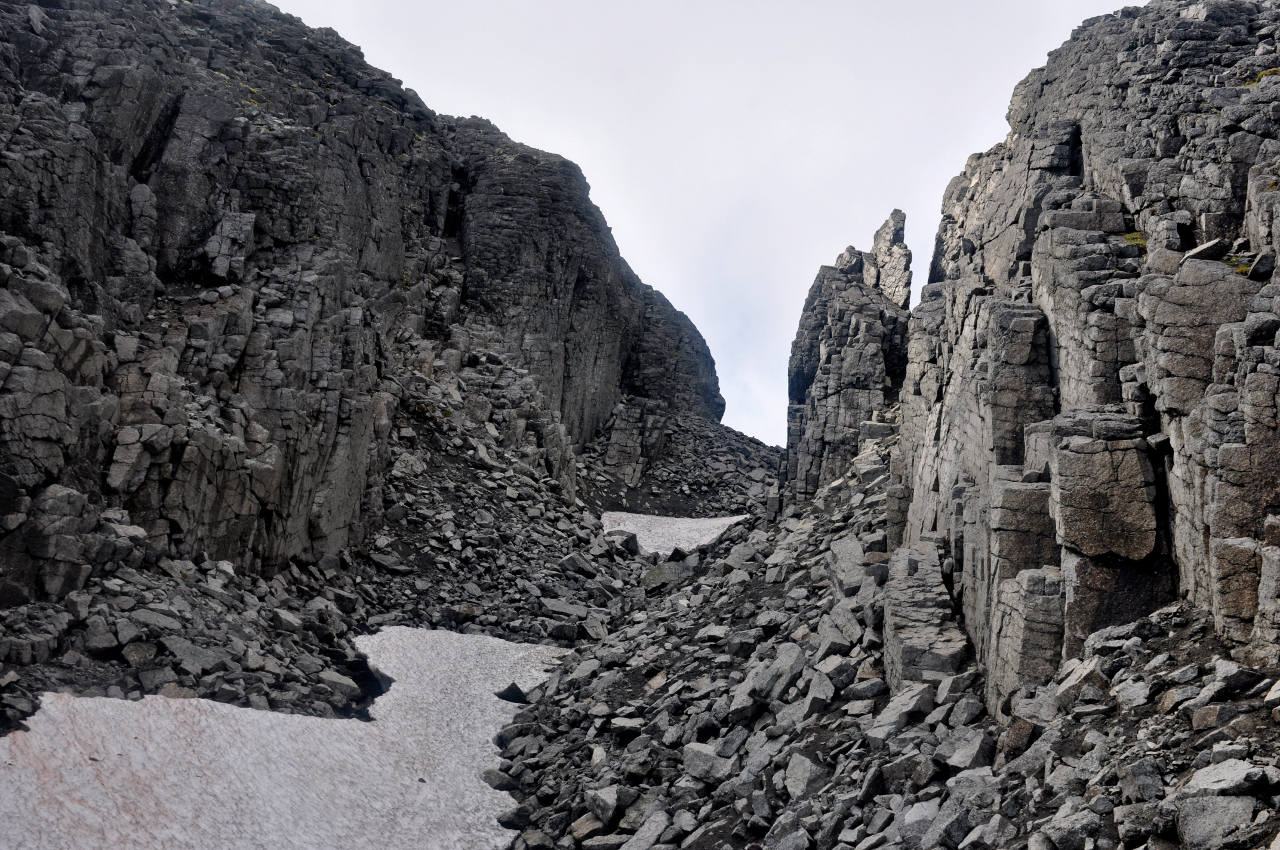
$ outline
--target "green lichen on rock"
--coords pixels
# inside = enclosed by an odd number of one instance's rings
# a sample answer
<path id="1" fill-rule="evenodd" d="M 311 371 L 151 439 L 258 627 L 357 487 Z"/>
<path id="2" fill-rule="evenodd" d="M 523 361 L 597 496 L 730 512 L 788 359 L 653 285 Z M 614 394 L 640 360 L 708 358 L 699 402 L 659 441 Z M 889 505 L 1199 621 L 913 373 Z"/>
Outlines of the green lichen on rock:
<path id="1" fill-rule="evenodd" d="M 1268 77 L 1280 75 L 1280 68 L 1270 68 L 1259 72 L 1253 80 L 1245 83 L 1245 87 L 1251 87 L 1257 85 L 1264 79 Z"/>

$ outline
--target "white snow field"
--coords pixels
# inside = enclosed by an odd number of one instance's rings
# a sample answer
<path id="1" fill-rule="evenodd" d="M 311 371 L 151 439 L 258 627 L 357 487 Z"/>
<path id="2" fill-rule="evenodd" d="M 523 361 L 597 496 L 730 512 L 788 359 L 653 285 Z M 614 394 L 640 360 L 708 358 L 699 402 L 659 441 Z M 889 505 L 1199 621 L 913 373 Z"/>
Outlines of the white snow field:
<path id="1" fill-rule="evenodd" d="M 47 693 L 28 727 L 0 740 L 0 848 L 135 848 L 149 850 L 221 848 L 376 848 L 380 850 L 500 850 L 514 836 L 494 819 L 515 805 L 512 798 L 485 785 L 480 774 L 499 761 L 492 739 L 518 708 L 493 695 L 513 681 L 528 691 L 546 678 L 546 668 L 563 650 L 472 635 L 397 627 L 356 639 L 374 667 L 396 680 L 370 709 L 375 721 L 326 720 L 232 707 L 212 701 L 149 696 L 138 702 Z"/>
<path id="2" fill-rule="evenodd" d="M 727 528 L 742 519 L 746 519 L 747 515 L 705 518 L 682 518 L 620 512 L 606 512 L 600 517 L 606 531 L 618 529 L 635 533 L 641 549 L 656 552 L 665 557 L 676 547 L 689 551 L 701 544 L 713 541 Z"/>

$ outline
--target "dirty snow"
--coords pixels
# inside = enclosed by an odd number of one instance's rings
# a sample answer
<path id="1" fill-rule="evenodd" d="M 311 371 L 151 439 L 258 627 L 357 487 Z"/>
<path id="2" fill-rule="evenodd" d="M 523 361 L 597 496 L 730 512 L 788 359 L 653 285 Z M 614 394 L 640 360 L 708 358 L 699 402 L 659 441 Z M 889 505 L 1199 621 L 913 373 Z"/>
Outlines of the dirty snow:
<path id="1" fill-rule="evenodd" d="M 375 722 L 318 719 L 238 708 L 210 701 L 149 696 L 138 702 L 47 693 L 29 728 L 0 740 L 0 847 L 26 849 L 84 847 L 143 848 L 358 848 L 434 850 L 496 850 L 507 846 L 513 834 L 497 824 L 495 816 L 515 806 L 512 798 L 485 785 L 480 772 L 498 762 L 493 736 L 513 715 L 517 706 L 498 700 L 493 693 L 514 681 L 527 690 L 537 685 L 561 649 L 505 642 L 491 637 L 397 627 L 356 639 L 372 665 L 396 681 L 370 710 Z"/>
<path id="2" fill-rule="evenodd" d="M 705 518 L 689 518 L 669 517 L 621 512 L 607 512 L 602 515 L 602 522 L 606 531 L 619 529 L 635 533 L 642 549 L 656 552 L 665 557 L 676 547 L 689 551 L 704 543 L 712 542 L 728 527 L 741 520 L 746 519 L 747 515 Z"/>

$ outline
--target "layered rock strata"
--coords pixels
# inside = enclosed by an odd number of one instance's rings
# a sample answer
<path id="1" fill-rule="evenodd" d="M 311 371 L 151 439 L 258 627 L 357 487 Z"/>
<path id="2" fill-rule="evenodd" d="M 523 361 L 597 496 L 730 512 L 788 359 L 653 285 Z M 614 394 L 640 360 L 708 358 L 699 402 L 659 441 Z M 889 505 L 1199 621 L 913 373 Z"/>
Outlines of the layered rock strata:
<path id="1" fill-rule="evenodd" d="M 993 706 L 1045 679 L 1058 657 L 1078 654 L 1088 633 L 1159 607 L 1179 594 L 1212 613 L 1220 633 L 1264 652 L 1275 652 L 1267 531 L 1277 504 L 1276 334 L 1280 321 L 1273 302 L 1275 173 L 1280 151 L 1276 123 L 1279 9 L 1272 2 L 1157 2 L 1088 21 L 1014 92 L 1008 140 L 971 160 L 947 190 L 935 257 L 910 325 L 909 358 L 901 405 L 901 440 L 890 497 L 892 543 L 942 539 L 955 564 L 955 593 L 979 658 L 991 675 L 987 690 Z"/>
<path id="2" fill-rule="evenodd" d="M 390 428 L 409 387 L 439 368 L 453 374 L 493 353 L 522 370 L 493 401 L 476 394 L 459 399 L 458 409 L 493 426 L 502 443 L 573 491 L 573 450 L 597 435 L 625 393 L 716 421 L 723 410 L 711 357 L 694 326 L 626 267 L 576 165 L 514 143 L 484 121 L 441 117 L 330 31 L 317 31 L 256 2 L 73 2 L 0 8 L 0 565 L 0 604 L 65 596 L 94 573 L 161 557 L 224 560 L 269 574 L 295 560 L 308 564 L 360 540 L 380 521 Z"/>

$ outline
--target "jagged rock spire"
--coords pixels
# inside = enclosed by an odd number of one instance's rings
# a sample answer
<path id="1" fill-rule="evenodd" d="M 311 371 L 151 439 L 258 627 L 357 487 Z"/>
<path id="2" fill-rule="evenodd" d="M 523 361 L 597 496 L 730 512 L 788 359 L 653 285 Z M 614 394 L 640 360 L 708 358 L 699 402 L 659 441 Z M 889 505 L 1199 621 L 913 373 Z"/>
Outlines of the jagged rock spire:
<path id="1" fill-rule="evenodd" d="M 861 425 L 896 399 L 905 363 L 906 306 L 910 290 L 910 252 L 903 242 L 905 215 L 896 209 L 875 236 L 871 253 L 848 246 L 831 266 L 822 267 L 806 299 L 789 364 L 788 446 L 786 476 L 789 498 L 805 501 L 820 487 L 845 474 L 858 451 Z"/>
<path id="2" fill-rule="evenodd" d="M 848 246 L 835 261 L 834 267 L 844 273 L 862 273 L 865 283 L 871 288 L 880 290 L 889 301 L 900 307 L 906 308 L 910 299 L 911 273 L 910 267 L 912 255 L 905 243 L 905 213 L 895 208 L 882 226 L 876 231 L 871 252 L 863 252 L 852 246 Z"/>
<path id="3" fill-rule="evenodd" d="M 905 215 L 902 210 L 894 209 L 887 220 L 875 234 L 872 252 L 876 259 L 879 277 L 875 284 L 888 299 L 899 307 L 907 308 L 909 302 L 911 282 L 911 252 L 905 243 Z"/>

